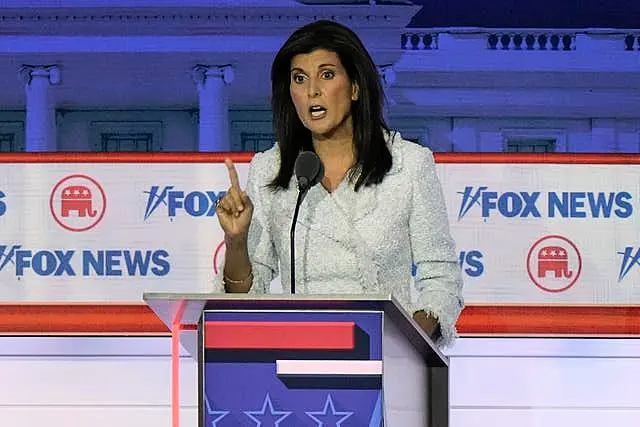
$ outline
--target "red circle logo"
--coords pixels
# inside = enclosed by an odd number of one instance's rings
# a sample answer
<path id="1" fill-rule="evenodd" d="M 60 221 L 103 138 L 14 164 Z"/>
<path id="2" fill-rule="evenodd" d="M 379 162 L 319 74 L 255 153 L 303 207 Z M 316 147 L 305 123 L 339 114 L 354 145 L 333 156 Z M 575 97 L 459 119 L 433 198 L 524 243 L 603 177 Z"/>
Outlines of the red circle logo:
<path id="1" fill-rule="evenodd" d="M 88 230 L 96 226 L 102 219 L 106 211 L 107 199 L 104 191 L 100 184 L 94 179 L 86 175 L 74 174 L 61 179 L 54 187 L 51 193 L 49 202 L 50 210 L 54 219 L 60 226 L 69 231 L 80 232 Z"/>
<path id="2" fill-rule="evenodd" d="M 530 249 L 527 258 L 527 270 L 530 278 L 536 286 L 545 291 L 555 293 L 566 291 L 574 285 L 580 276 L 582 267 L 582 260 L 581 255 L 576 245 L 571 241 L 565 237 L 558 235 L 550 235 L 542 238 L 535 242 Z"/>
<path id="3" fill-rule="evenodd" d="M 224 267 L 224 255 L 226 252 L 226 248 L 225 243 L 223 240 L 217 247 L 214 253 L 213 260 L 213 270 L 216 277 Z"/>

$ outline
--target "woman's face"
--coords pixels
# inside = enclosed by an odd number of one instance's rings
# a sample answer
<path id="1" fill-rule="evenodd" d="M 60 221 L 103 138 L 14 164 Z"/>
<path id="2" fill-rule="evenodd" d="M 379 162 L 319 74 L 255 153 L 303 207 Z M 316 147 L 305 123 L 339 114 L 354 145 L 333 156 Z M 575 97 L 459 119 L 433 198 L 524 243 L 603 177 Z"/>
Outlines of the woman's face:
<path id="1" fill-rule="evenodd" d="M 358 86 L 352 83 L 336 53 L 322 49 L 318 49 L 306 54 L 298 54 L 291 60 L 290 81 L 290 94 L 299 118 L 306 128 L 310 130 L 314 138 L 331 137 L 349 133 L 352 137 L 353 131 L 351 112 L 351 102 L 358 99 Z"/>

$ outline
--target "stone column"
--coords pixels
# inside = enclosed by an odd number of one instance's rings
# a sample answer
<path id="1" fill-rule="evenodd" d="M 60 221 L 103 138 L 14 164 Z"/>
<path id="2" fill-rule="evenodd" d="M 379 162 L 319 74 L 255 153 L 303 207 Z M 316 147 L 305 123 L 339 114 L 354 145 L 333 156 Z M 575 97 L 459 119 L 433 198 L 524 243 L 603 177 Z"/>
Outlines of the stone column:
<path id="1" fill-rule="evenodd" d="M 199 65 L 194 67 L 192 75 L 198 89 L 199 99 L 199 135 L 198 152 L 225 152 L 230 151 L 230 136 L 229 132 L 228 103 L 225 87 L 233 81 L 234 77 L 233 69 L 230 65 L 220 66 L 209 66 Z"/>
<path id="2" fill-rule="evenodd" d="M 56 136 L 57 132 L 55 102 L 51 86 L 61 84 L 61 75 L 59 67 L 54 65 L 48 66 L 39 66 L 23 65 L 19 71 L 25 85 L 26 105 L 26 152 L 35 152 L 56 151 Z"/>

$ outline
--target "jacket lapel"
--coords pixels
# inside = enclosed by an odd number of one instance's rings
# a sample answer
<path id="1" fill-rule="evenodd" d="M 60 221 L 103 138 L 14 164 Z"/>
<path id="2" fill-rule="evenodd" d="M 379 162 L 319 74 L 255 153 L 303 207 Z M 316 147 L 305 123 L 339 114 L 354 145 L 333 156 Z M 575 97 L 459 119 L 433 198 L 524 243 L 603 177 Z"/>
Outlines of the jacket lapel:
<path id="1" fill-rule="evenodd" d="M 298 223 L 310 229 L 323 234 L 336 241 L 353 244 L 360 240 L 355 227 L 355 223 L 373 212 L 379 202 L 380 185 L 361 187 L 357 193 L 353 185 L 346 178 L 331 195 L 319 184 L 312 188 L 307 195 L 301 207 L 298 219 Z M 393 160 L 392 166 L 387 175 L 397 174 L 403 167 L 403 160 L 400 148 L 394 142 L 402 137 L 396 132 L 387 135 L 388 146 L 391 151 Z M 297 184 L 293 177 L 290 186 L 294 206 L 297 195 Z"/>
<path id="2" fill-rule="evenodd" d="M 343 209 L 337 205 L 335 196 L 328 193 L 321 185 L 317 185 L 310 190 L 302 204 L 298 218 L 298 224 L 316 232 L 322 234 L 335 241 L 347 244 L 352 242 L 352 223 L 349 217 L 345 215 Z"/>

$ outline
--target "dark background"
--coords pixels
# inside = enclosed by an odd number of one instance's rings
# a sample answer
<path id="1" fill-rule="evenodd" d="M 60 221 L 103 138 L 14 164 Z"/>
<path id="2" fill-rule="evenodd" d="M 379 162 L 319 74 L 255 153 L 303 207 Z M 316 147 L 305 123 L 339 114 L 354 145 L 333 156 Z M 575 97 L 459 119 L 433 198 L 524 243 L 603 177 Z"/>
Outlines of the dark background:
<path id="1" fill-rule="evenodd" d="M 415 16 L 409 26 L 414 27 L 482 27 L 505 28 L 597 28 L 636 29 L 640 27 L 640 0 L 444 0 L 411 0 L 415 4 L 423 6 L 422 10 Z"/>

